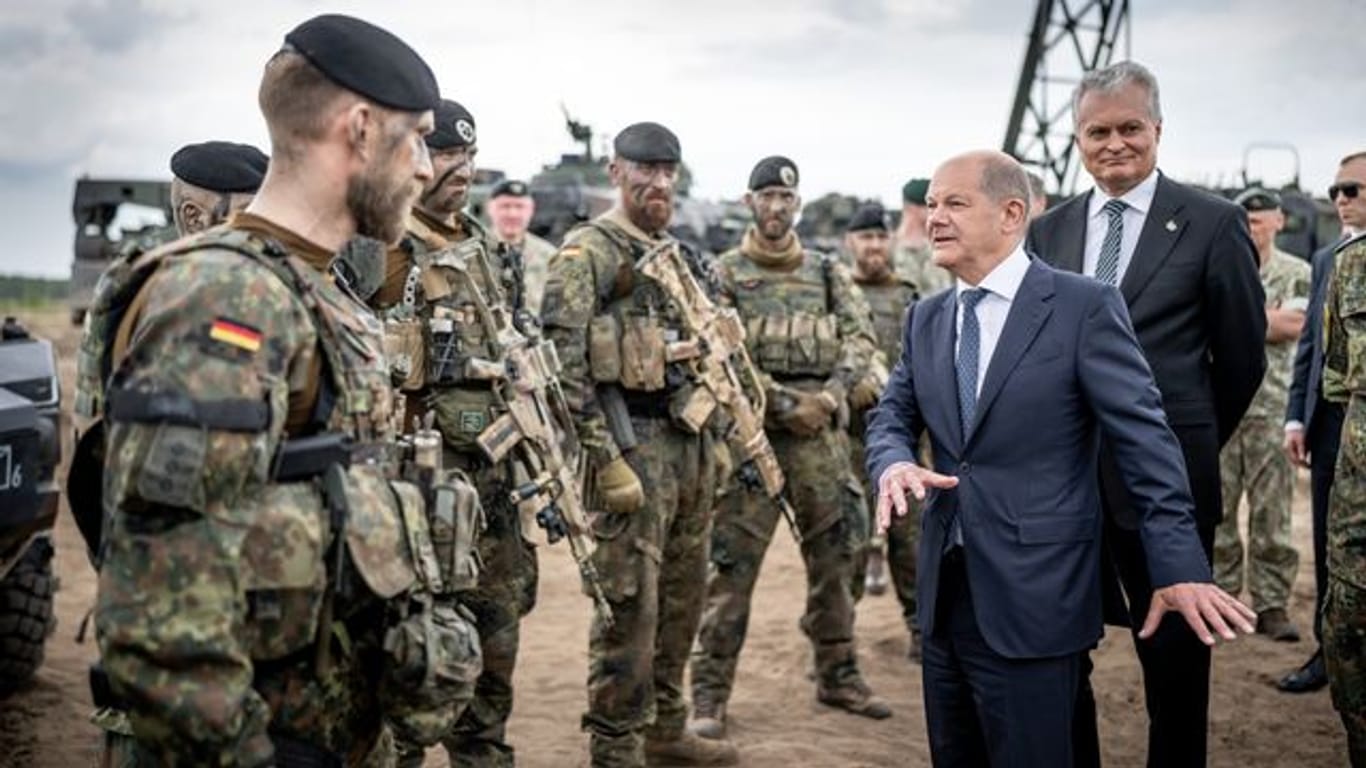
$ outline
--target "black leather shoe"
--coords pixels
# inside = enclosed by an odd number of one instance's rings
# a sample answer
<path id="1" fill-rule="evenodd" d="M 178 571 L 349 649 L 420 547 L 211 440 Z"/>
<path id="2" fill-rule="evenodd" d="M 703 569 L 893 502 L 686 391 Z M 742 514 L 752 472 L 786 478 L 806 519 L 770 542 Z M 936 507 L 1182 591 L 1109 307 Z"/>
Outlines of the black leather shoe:
<path id="1" fill-rule="evenodd" d="M 1305 693 L 1317 691 L 1325 687 L 1328 683 L 1322 652 L 1318 651 L 1304 665 L 1284 677 L 1277 683 L 1277 687 L 1280 691 L 1290 693 Z"/>

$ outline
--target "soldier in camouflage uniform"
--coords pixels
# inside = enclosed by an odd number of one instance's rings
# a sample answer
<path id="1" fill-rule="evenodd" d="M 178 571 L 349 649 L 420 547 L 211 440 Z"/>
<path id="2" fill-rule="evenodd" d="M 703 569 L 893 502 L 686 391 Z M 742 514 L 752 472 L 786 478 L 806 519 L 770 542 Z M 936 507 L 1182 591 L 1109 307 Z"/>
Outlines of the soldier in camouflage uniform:
<path id="1" fill-rule="evenodd" d="M 444 465 L 464 469 L 475 481 L 488 523 L 477 545 L 483 568 L 477 588 L 462 595 L 462 603 L 474 614 L 482 643 L 484 665 L 474 700 L 454 729 L 443 741 L 453 766 L 509 766 L 514 764 L 514 748 L 506 742 L 506 723 L 513 705 L 513 676 L 518 649 L 520 620 L 534 607 L 537 583 L 536 551 L 522 533 L 518 512 L 508 498 L 513 486 L 510 459 L 493 466 L 475 441 L 497 415 L 491 381 L 467 379 L 461 364 L 467 355 L 495 361 L 497 355 L 485 347 L 484 330 L 474 312 L 473 298 L 461 280 L 467 274 L 488 302 L 517 317 L 522 289 L 520 269 L 507 248 L 499 245 L 464 208 L 473 178 L 477 141 L 475 119 L 460 103 L 443 99 L 435 111 L 435 129 L 425 137 L 433 162 L 433 175 L 411 212 L 401 245 L 390 253 L 386 280 L 376 298 L 391 327 L 409 327 L 429 340 L 409 363 L 401 388 L 408 397 L 410 419 L 431 410 L 444 441 Z M 421 765 L 424 751 L 419 745 L 401 744 L 401 765 Z"/>
<path id="2" fill-rule="evenodd" d="M 223 223 L 231 215 L 245 208 L 263 180 L 269 158 L 255 146 L 219 141 L 185 145 L 171 156 L 170 165 L 172 175 L 171 200 L 176 232 L 179 237 L 195 234 Z M 125 711 L 111 706 L 100 706 L 92 717 L 92 722 L 105 732 L 103 765 L 113 768 L 135 765 L 137 750 L 131 724 Z M 162 243 L 156 243 L 145 249 L 131 248 L 117 258 L 127 263 Z M 87 397 L 94 394 L 82 391 L 81 395 Z"/>
<path id="3" fill-rule="evenodd" d="M 931 250 L 926 230 L 927 213 L 925 197 L 929 184 L 929 179 L 915 178 L 907 182 L 902 189 L 903 204 L 901 221 L 895 237 L 895 245 L 893 251 L 893 263 L 897 274 L 913 282 L 922 296 L 929 296 L 951 286 L 952 276 L 945 270 L 935 265 L 931 257 Z"/>
<path id="4" fill-rule="evenodd" d="M 854 642 L 855 564 L 867 542 L 869 522 L 861 488 L 849 463 L 847 395 L 868 370 L 875 350 L 870 310 L 846 268 L 833 257 L 805 250 L 791 225 L 800 205 L 797 167 L 787 158 L 775 156 L 761 160 L 752 171 L 745 200 L 755 218 L 738 247 L 719 257 L 722 302 L 735 306 L 746 329 L 746 343 L 752 360 L 761 371 L 767 396 L 766 428 L 784 474 L 802 538 L 801 549 L 807 572 L 807 606 L 800 625 L 812 643 L 819 701 L 873 718 L 887 718 L 892 712 L 867 686 L 858 671 Z M 746 633 L 754 585 L 780 513 L 768 499 L 732 486 L 720 501 L 712 536 L 707 605 L 691 665 L 695 733 L 711 738 L 722 737 L 738 659 Z"/>
<path id="5" fill-rule="evenodd" d="M 1352 766 L 1366 766 L 1366 234 L 1359 234 L 1337 247 L 1335 267 L 1325 301 L 1325 354 L 1323 378 L 1324 396 L 1331 401 L 1345 403 L 1345 419 L 1331 494 L 1327 528 L 1328 587 L 1323 620 L 1323 649 L 1333 702 L 1345 726 Z M 1366 153 L 1358 153 L 1343 160 L 1330 193 L 1345 226 L 1366 227 Z"/>
<path id="6" fill-rule="evenodd" d="M 525 284 L 525 303 L 528 311 L 538 316 L 549 262 L 556 252 L 555 246 L 527 230 L 535 211 L 535 203 L 525 182 L 505 178 L 493 187 L 486 209 L 495 234 L 501 242 L 520 252 Z"/>
<path id="7" fill-rule="evenodd" d="M 478 506 L 469 486 L 417 484 L 399 478 L 393 397 L 378 320 L 330 273 L 334 253 L 354 235 L 397 240 L 405 207 L 432 169 L 420 137 L 430 128 L 437 84 L 426 64 L 397 37 L 357 19 L 328 14 L 299 25 L 266 67 L 259 95 L 276 154 L 252 206 L 222 226 L 146 254 L 103 278 L 79 361 L 78 409 L 104 419 L 82 437 L 77 464 L 97 441 L 105 448 L 99 586 L 95 618 L 107 686 L 96 686 L 96 696 L 128 708 L 136 744 L 132 764 L 279 766 L 384 763 L 382 728 L 432 742 L 470 699 L 479 667 L 478 637 L 447 597 L 442 581 L 458 573 L 428 529 L 428 497 L 450 499 L 467 532 Z"/>
<path id="8" fill-rule="evenodd" d="M 864 470 L 864 435 L 870 410 L 875 405 L 889 374 L 890 368 L 900 357 L 904 318 L 908 306 L 919 297 L 915 284 L 893 272 L 888 254 L 889 234 L 886 212 L 875 204 L 861 209 L 850 222 L 845 244 L 853 257 L 852 276 L 870 306 L 878 350 L 868 373 L 855 384 L 849 393 L 851 462 L 855 472 L 861 479 L 870 517 L 870 530 L 877 530 L 872 521 L 877 495 Z M 886 534 L 871 536 L 866 551 L 866 565 L 860 567 L 864 589 L 871 594 L 881 594 L 888 585 L 888 570 L 910 637 L 908 657 L 919 660 L 920 640 L 916 625 L 916 569 L 919 534 L 919 504 L 910 498 L 911 507 L 908 514 L 893 521 Z"/>
<path id="9" fill-rule="evenodd" d="M 1253 187 L 1234 200 L 1247 211 L 1250 232 L 1258 250 L 1268 318 L 1266 346 L 1267 370 L 1262 383 L 1240 424 L 1220 453 L 1223 518 L 1215 533 L 1214 570 L 1217 584 L 1232 595 L 1241 594 L 1244 582 L 1244 547 L 1239 531 L 1239 506 L 1245 492 L 1249 503 L 1247 581 L 1257 619 L 1257 631 L 1278 641 L 1295 642 L 1300 637 L 1285 609 L 1298 566 L 1298 554 L 1291 539 L 1291 501 L 1295 472 L 1280 447 L 1283 437 L 1282 418 L 1286 408 L 1295 346 L 1303 326 L 1311 280 L 1310 265 L 1275 248 L 1275 236 L 1285 222 L 1277 194 Z"/>
<path id="10" fill-rule="evenodd" d="M 617 207 L 570 232 L 550 266 L 541 313 L 545 331 L 560 352 L 563 385 L 590 468 L 588 499 L 597 545 L 594 560 L 616 620 L 610 624 L 597 614 L 589 638 L 588 710 L 582 724 L 589 733 L 592 764 L 600 768 L 658 763 L 693 765 L 730 765 L 738 756 L 730 743 L 701 740 L 685 730 L 684 667 L 703 605 L 698 587 L 705 580 L 707 535 L 718 473 L 712 430 L 688 428 L 670 413 L 692 390 L 691 383 L 667 374 L 663 349 L 668 342 L 687 341 L 680 316 L 655 283 L 640 273 L 636 262 L 652 248 L 672 242 L 667 234 L 682 155 L 677 139 L 667 128 L 654 123 L 637 123 L 617 134 L 609 171 L 620 196 Z"/>

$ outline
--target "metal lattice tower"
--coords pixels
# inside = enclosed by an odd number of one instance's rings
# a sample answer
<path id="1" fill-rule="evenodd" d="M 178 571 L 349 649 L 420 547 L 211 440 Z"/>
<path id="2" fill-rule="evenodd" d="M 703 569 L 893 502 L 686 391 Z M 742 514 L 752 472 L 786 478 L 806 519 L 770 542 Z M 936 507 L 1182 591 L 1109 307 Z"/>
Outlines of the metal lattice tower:
<path id="1" fill-rule="evenodd" d="M 1070 194 L 1076 183 L 1077 165 L 1073 163 L 1074 133 L 1070 100 L 1072 91 L 1085 73 L 1112 63 L 1119 38 L 1123 37 L 1124 57 L 1128 58 L 1130 47 L 1129 0 L 1039 0 L 1035 14 L 1002 150 L 1041 173 L 1050 192 Z"/>

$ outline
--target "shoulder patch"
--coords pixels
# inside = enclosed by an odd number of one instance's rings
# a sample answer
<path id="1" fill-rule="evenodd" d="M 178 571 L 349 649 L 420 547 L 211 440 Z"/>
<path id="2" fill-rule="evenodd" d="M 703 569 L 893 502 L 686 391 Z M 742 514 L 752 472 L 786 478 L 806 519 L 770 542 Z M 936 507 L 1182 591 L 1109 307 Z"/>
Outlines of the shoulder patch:
<path id="1" fill-rule="evenodd" d="M 564 258 L 575 258 L 581 255 L 583 250 L 582 246 L 577 244 L 570 244 L 560 248 L 559 255 Z"/>
<path id="2" fill-rule="evenodd" d="M 219 317 L 210 325 L 208 333 L 210 339 L 239 349 L 254 353 L 259 350 L 262 342 L 262 336 L 261 332 L 250 326 L 235 320 Z"/>

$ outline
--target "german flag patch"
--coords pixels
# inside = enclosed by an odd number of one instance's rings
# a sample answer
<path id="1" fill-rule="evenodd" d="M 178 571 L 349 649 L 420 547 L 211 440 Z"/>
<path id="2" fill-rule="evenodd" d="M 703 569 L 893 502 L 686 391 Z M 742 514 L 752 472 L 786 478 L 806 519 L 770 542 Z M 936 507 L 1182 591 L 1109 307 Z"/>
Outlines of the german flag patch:
<path id="1" fill-rule="evenodd" d="M 209 330 L 210 339 L 253 353 L 259 350 L 263 335 L 257 330 L 239 322 L 223 318 L 219 318 L 214 321 Z"/>

